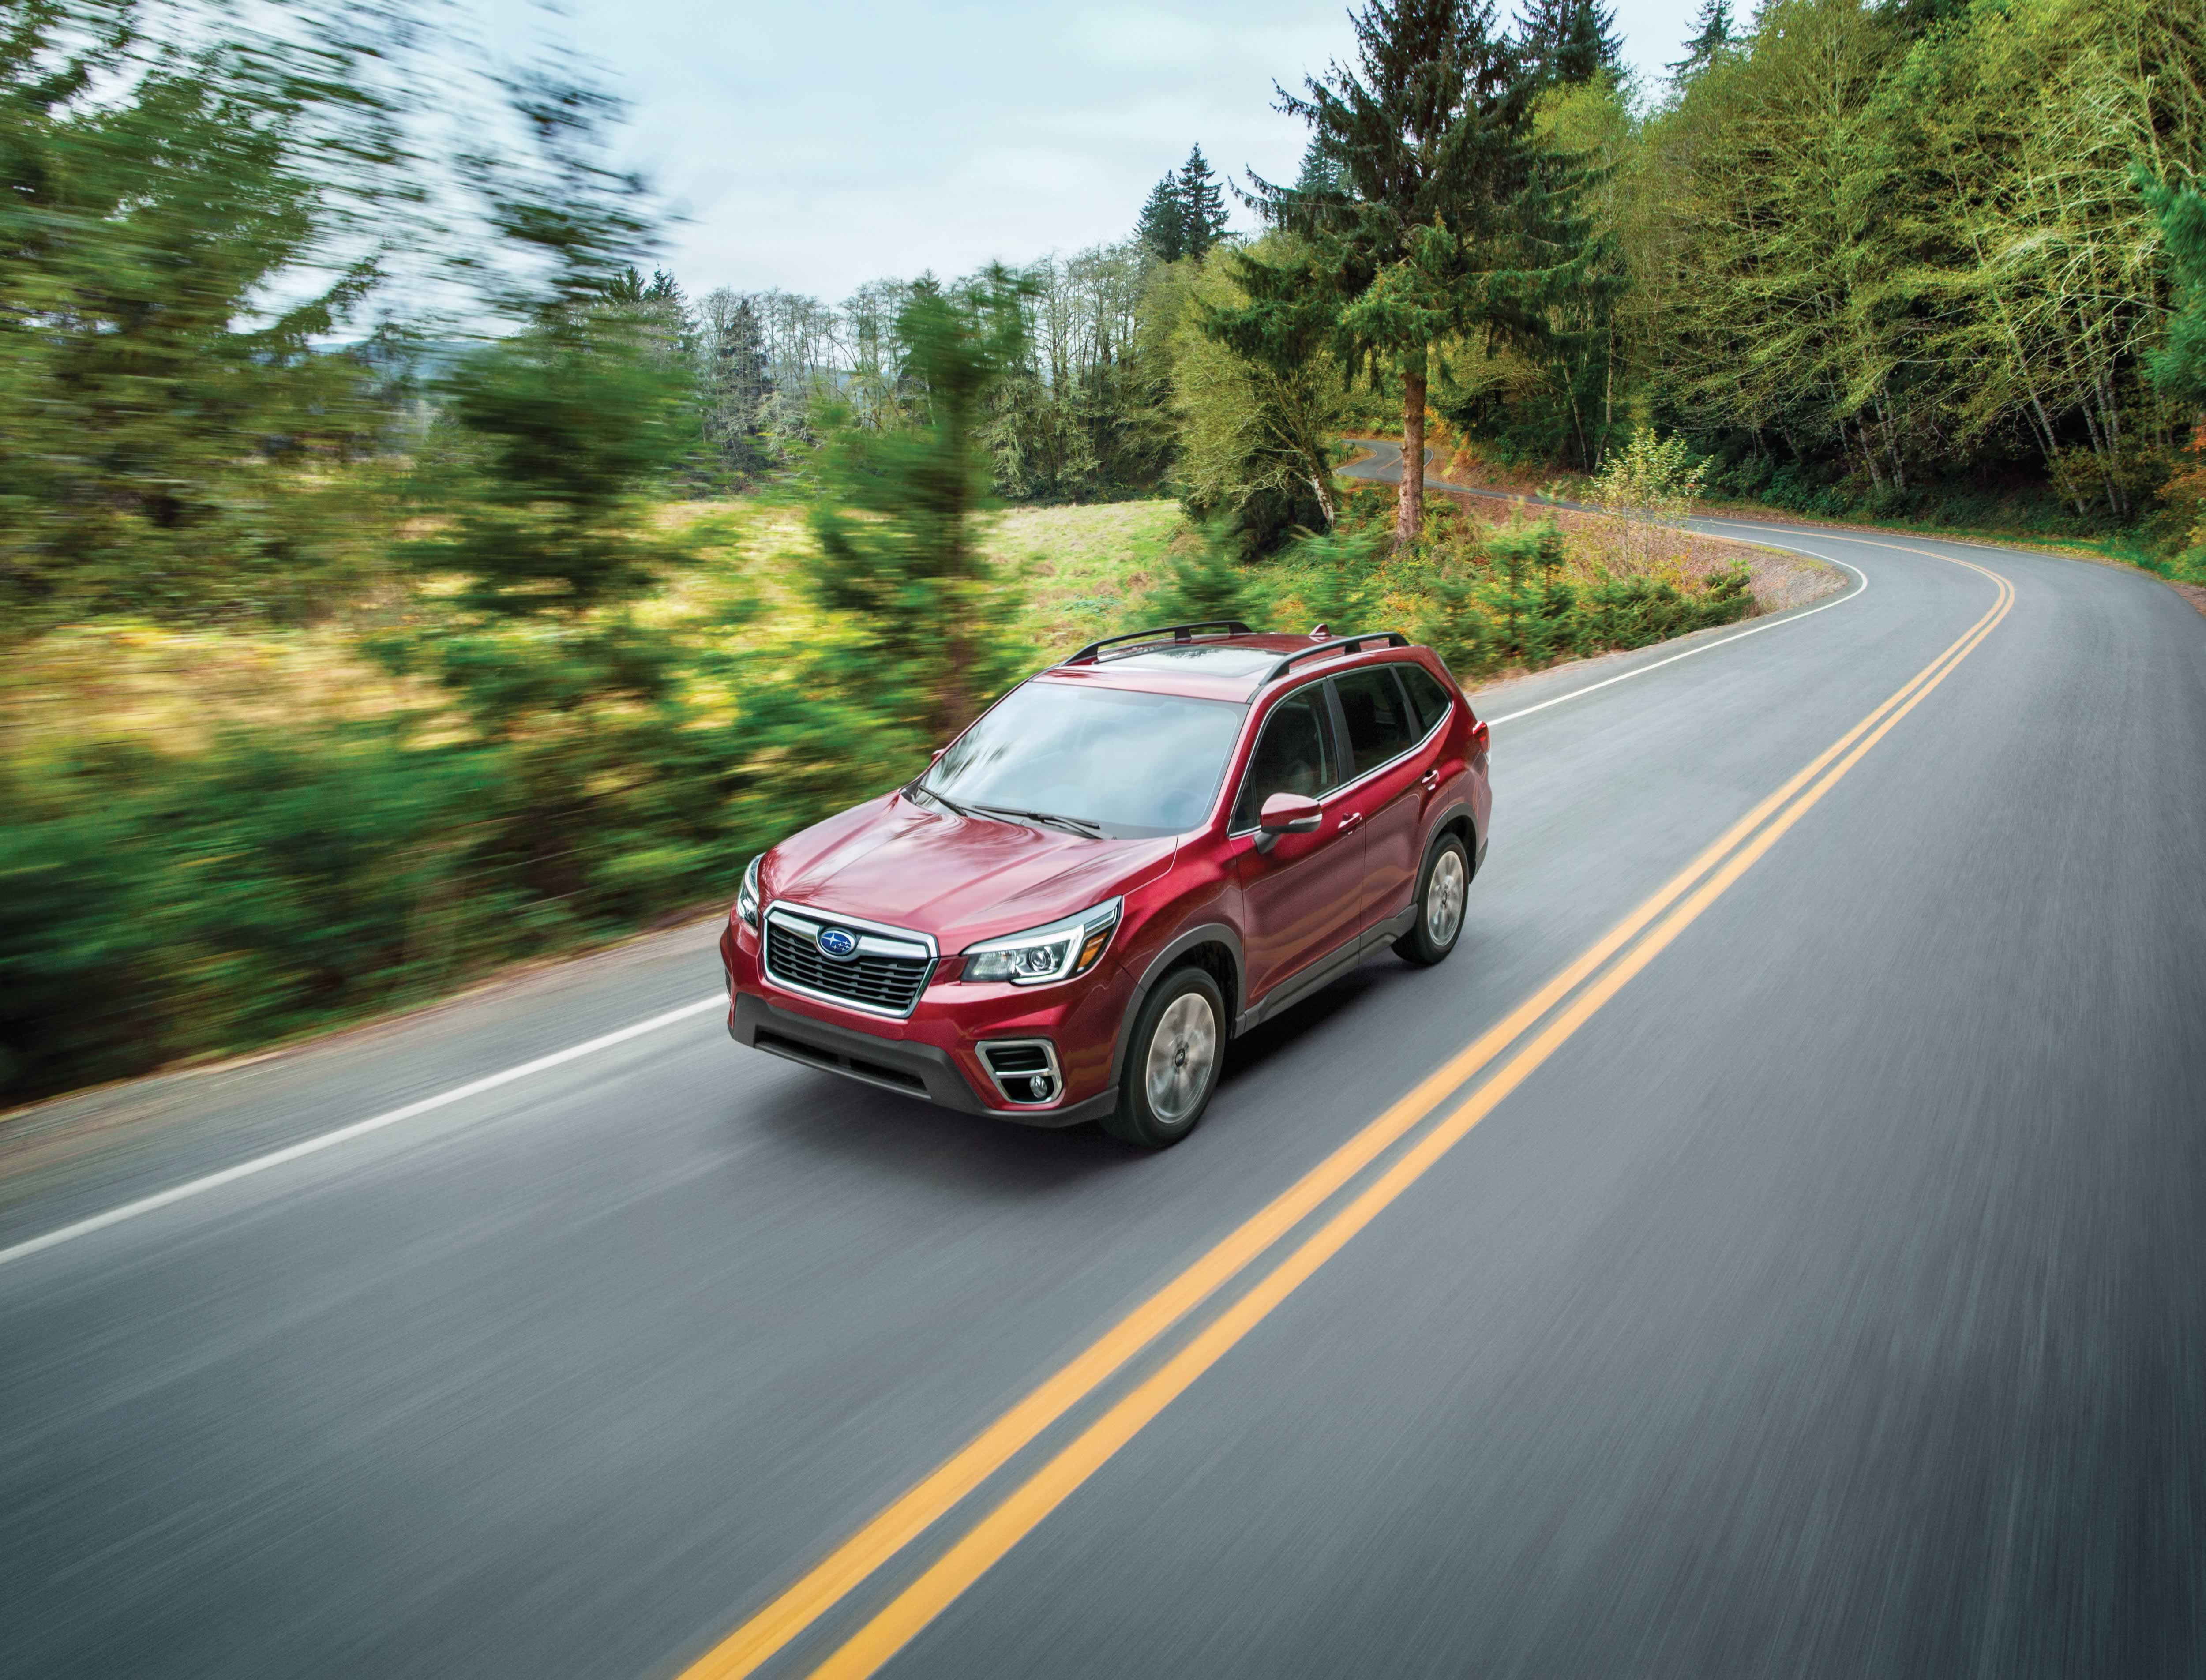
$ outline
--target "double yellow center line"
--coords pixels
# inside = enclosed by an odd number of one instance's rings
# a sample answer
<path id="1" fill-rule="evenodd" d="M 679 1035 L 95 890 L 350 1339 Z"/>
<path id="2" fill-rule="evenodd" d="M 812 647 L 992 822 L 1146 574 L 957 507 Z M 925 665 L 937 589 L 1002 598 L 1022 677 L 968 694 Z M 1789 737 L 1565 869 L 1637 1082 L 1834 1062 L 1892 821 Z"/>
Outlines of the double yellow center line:
<path id="1" fill-rule="evenodd" d="M 1044 1433 L 1234 1278 L 1431 1115 L 1452 1094 L 1517 1046 L 1489 1078 L 1172 1355 L 1029 1476 L 827 1659 L 816 1675 L 852 1680 L 874 1672 L 1499 1104 L 1755 862 L 1991 633 L 2012 605 L 2014 590 L 2005 578 L 1970 562 L 1931 555 L 1981 573 L 1996 585 L 1996 599 L 1982 618 L 1911 680 L 1753 809 L 1553 979 L 1161 1288 L 692 1665 L 681 1680 L 735 1680 L 754 1672 Z"/>

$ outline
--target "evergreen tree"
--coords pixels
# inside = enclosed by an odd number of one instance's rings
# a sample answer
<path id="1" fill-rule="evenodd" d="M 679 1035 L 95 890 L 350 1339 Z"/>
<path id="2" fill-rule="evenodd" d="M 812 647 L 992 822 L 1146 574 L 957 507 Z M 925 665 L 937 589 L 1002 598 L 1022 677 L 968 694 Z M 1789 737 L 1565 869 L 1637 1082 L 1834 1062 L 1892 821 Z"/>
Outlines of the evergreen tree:
<path id="1" fill-rule="evenodd" d="M 750 297 L 717 294 L 707 302 L 710 359 L 706 372 L 707 438 L 728 469 L 742 477 L 754 474 L 767 465 L 764 412 L 773 389 L 761 324 Z"/>
<path id="2" fill-rule="evenodd" d="M 1257 205 L 1294 236 L 1297 249 L 1278 261 L 1243 254 L 1236 276 L 1250 299 L 1246 308 L 1219 312 L 1213 328 L 1245 353 L 1270 354 L 1327 325 L 1347 365 L 1373 374 L 1387 366 L 1402 379 L 1405 458 L 1422 462 L 1432 347 L 1452 334 L 1476 334 L 1488 341 L 1538 343 L 1548 301 L 1575 271 L 1527 239 L 1523 202 L 1534 184 L 1536 151 L 1529 119 L 1534 91 L 1483 0 L 1373 0 L 1354 20 L 1358 50 L 1353 68 L 1335 63 L 1300 97 L 1279 90 L 1280 110 L 1304 119 L 1344 171 L 1342 187 L 1309 191 L 1255 181 Z M 1424 523 L 1422 474 L 1404 474 L 1395 524 L 1398 546 L 1416 541 Z"/>
<path id="3" fill-rule="evenodd" d="M 2151 380 L 2168 396 L 2198 409 L 2206 410 L 2206 200 L 2195 185 L 2168 187 L 2139 176 L 2146 202 L 2159 219 L 2178 307 L 2169 313 L 2164 346 L 2146 358 Z"/>
<path id="4" fill-rule="evenodd" d="M 1703 0 L 1695 20 L 1695 34 L 1685 45 L 1685 57 L 1667 66 L 1672 80 L 1680 85 L 1688 83 L 1704 71 L 1736 43 L 1729 0 Z"/>
<path id="5" fill-rule="evenodd" d="M 1529 79 L 1541 86 L 1573 86 L 1590 82 L 1598 75 L 1621 73 L 1621 43 L 1615 32 L 1614 9 L 1602 7 L 1595 0 L 1533 0 L 1531 9 L 1518 22 L 1519 48 Z"/>
<path id="6" fill-rule="evenodd" d="M 1196 145 L 1177 175 L 1178 192 L 1182 214 L 1183 253 L 1200 258 L 1222 238 L 1228 223 L 1222 188 Z"/>
<path id="7" fill-rule="evenodd" d="M 1349 190 L 1346 171 L 1342 161 L 1327 148 L 1321 135 L 1314 134 L 1306 147 L 1294 190 L 1304 194 L 1341 194 Z"/>
<path id="8" fill-rule="evenodd" d="M 951 294 L 927 277 L 915 283 L 894 325 L 916 402 L 907 422 L 875 427 L 832 414 L 819 471 L 821 492 L 810 520 L 821 552 L 806 582 L 818 606 L 856 627 L 858 682 L 892 724 L 924 730 L 936 743 L 950 741 L 975 714 L 1000 670 L 986 629 L 995 619 L 989 570 L 979 548 L 978 519 L 988 509 L 993 457 L 985 434 L 990 402 L 1003 381 L 1025 362 L 1030 281 L 995 265 Z"/>
<path id="9" fill-rule="evenodd" d="M 1167 173 L 1153 189 L 1137 223 L 1136 239 L 1160 262 L 1172 263 L 1187 254 L 1186 235 L 1187 218 L 1178 173 Z"/>

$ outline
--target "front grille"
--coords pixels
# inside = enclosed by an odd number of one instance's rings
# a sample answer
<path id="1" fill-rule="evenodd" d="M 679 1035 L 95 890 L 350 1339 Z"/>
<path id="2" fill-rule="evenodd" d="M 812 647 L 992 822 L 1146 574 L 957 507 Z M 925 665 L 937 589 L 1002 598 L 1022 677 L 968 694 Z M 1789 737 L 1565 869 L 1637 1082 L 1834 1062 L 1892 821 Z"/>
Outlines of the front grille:
<path id="1" fill-rule="evenodd" d="M 766 966 L 770 978 L 798 989 L 849 1002 L 879 1012 L 909 1016 L 926 985 L 933 964 L 931 958 L 884 956 L 863 952 L 846 960 L 824 956 L 810 937 L 769 917 L 766 928 Z"/>

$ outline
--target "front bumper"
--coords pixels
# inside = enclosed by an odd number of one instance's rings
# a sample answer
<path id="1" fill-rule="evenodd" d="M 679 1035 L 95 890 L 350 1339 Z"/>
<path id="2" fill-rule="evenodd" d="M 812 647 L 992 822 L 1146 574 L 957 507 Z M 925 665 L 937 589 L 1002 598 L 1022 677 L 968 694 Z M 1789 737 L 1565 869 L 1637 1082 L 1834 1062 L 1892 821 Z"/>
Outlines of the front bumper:
<path id="1" fill-rule="evenodd" d="M 1097 1118 L 1117 1101 L 1110 1061 L 1130 985 L 1108 956 L 1091 974 L 1062 986 L 1028 989 L 942 981 L 930 985 L 908 1019 L 888 1019 L 848 1010 L 778 987 L 762 973 L 755 935 L 730 921 L 719 942 L 730 990 L 729 1034 L 740 1044 L 960 1111 L 1034 1127 L 1061 1128 Z M 1062 1072 L 1061 1089 L 1048 1103 L 1005 1105 L 980 1055 L 981 1044 L 1006 1040 L 1047 1040 Z"/>
<path id="2" fill-rule="evenodd" d="M 1062 1128 L 1095 1118 L 1106 1111 L 1114 1093 L 1107 1093 L 1076 1104 L 1007 1109 L 990 1107 L 975 1094 L 950 1051 L 932 1045 L 889 1040 L 779 1009 L 755 993 L 738 992 L 730 1010 L 728 1031 L 736 1042 L 963 1112 L 1035 1127 Z"/>

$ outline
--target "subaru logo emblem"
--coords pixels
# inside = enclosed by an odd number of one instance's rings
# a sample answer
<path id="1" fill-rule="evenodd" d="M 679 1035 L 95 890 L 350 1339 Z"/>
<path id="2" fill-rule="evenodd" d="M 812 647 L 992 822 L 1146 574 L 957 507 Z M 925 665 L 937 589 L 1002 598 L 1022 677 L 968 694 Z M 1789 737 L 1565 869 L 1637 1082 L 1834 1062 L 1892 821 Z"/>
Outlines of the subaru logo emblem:
<path id="1" fill-rule="evenodd" d="M 815 936 L 815 943 L 821 953 L 832 958 L 847 959 L 856 952 L 858 942 L 856 936 L 845 929 L 832 926 L 821 928 Z"/>

